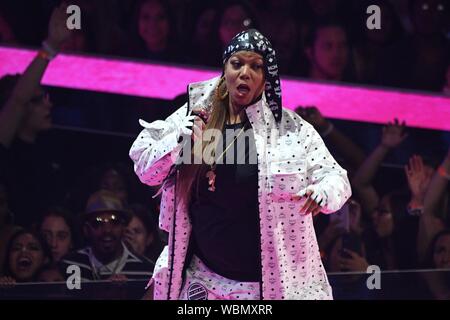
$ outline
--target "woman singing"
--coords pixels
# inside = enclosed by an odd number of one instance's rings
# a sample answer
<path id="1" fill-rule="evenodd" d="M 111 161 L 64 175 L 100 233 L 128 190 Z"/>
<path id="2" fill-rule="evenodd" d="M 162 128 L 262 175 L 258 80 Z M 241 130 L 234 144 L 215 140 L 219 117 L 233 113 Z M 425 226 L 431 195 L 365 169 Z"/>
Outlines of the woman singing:
<path id="1" fill-rule="evenodd" d="M 158 259 L 152 280 L 155 299 L 252 299 L 332 299 L 332 292 L 323 267 L 313 225 L 313 216 L 319 213 L 331 213 L 337 211 L 352 194 L 346 172 L 334 159 L 313 127 L 292 111 L 282 108 L 281 89 L 275 52 L 268 40 L 256 30 L 251 29 L 234 36 L 223 55 L 223 74 L 213 79 L 189 85 L 187 103 L 164 121 L 160 120 L 150 123 L 140 120 L 143 129 L 129 151 L 139 179 L 150 186 L 161 185 L 160 227 L 169 233 L 169 242 Z"/>

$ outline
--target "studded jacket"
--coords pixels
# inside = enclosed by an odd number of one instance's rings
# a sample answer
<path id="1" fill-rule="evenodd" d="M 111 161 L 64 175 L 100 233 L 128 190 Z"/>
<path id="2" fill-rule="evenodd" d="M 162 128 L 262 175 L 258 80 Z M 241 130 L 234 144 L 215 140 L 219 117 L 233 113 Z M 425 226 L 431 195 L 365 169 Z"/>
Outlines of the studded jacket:
<path id="1" fill-rule="evenodd" d="M 277 123 L 263 96 L 262 99 L 246 108 L 246 113 L 254 132 L 258 163 L 258 191 L 261 262 L 262 271 L 261 286 L 262 299 L 332 299 L 332 292 L 322 263 L 315 233 L 311 214 L 303 215 L 299 213 L 302 203 L 297 196 L 305 194 L 305 190 L 310 190 L 322 199 L 323 213 L 327 214 L 339 210 L 351 195 L 351 190 L 346 171 L 334 160 L 319 135 L 312 126 L 292 111 L 283 109 L 281 122 Z M 158 120 L 150 123 L 140 120 L 143 129 L 131 147 L 130 156 L 133 161 L 136 174 L 143 183 L 153 186 L 162 184 L 173 169 L 176 158 L 181 149 L 180 142 L 181 128 L 194 108 L 210 109 L 219 77 L 207 81 L 190 84 L 188 88 L 189 101 L 165 120 Z M 192 228 L 189 218 L 188 205 L 176 198 L 175 184 L 163 184 L 160 208 L 159 227 L 169 233 L 169 241 L 157 261 L 151 282 L 154 282 L 154 299 L 178 299 L 182 287 L 183 275 Z"/>

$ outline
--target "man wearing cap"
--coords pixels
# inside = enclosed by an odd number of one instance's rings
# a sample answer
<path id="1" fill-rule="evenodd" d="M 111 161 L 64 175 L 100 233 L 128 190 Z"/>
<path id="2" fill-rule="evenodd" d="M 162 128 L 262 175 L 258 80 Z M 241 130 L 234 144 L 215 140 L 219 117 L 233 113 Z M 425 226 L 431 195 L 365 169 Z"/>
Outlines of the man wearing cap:
<path id="1" fill-rule="evenodd" d="M 147 279 L 151 277 L 154 266 L 148 259 L 139 256 L 131 252 L 122 241 L 125 229 L 130 219 L 130 215 L 125 209 L 122 203 L 115 195 L 108 191 L 102 190 L 92 194 L 88 201 L 85 212 L 81 215 L 83 230 L 84 234 L 88 242 L 89 246 L 68 255 L 62 259 L 62 270 L 66 275 L 67 269 L 70 265 L 79 266 L 81 271 L 81 280 L 101 280 L 112 279 L 117 280 L 138 279 Z"/>

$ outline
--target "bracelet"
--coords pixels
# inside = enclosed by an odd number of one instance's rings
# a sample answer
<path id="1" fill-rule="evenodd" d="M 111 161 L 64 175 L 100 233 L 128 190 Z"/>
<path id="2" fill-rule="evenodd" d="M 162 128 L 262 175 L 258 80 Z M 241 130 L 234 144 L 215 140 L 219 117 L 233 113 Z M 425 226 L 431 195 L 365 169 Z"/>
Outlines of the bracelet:
<path id="1" fill-rule="evenodd" d="M 52 59 L 48 52 L 44 50 L 39 50 L 37 56 L 45 60 L 51 61 Z"/>
<path id="2" fill-rule="evenodd" d="M 42 44 L 42 50 L 40 51 L 45 51 L 48 55 L 48 59 L 49 61 L 55 58 L 58 53 L 58 51 L 57 51 L 50 46 L 47 41 L 43 41 Z"/>
<path id="3" fill-rule="evenodd" d="M 319 134 L 324 138 L 330 134 L 333 130 L 334 129 L 334 125 L 330 122 L 328 128 L 323 132 Z"/>
<path id="4" fill-rule="evenodd" d="M 439 167 L 437 171 L 440 176 L 449 180 L 450 180 L 450 175 L 445 169 L 442 165 L 440 166 Z"/>

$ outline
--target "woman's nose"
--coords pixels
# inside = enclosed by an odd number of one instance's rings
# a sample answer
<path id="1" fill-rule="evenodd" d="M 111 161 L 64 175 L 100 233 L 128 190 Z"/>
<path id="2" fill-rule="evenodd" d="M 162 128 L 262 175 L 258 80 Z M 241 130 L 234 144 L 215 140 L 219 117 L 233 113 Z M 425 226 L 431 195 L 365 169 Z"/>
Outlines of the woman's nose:
<path id="1" fill-rule="evenodd" d="M 250 67 L 248 65 L 244 65 L 242 68 L 241 73 L 241 78 L 245 78 L 245 79 L 249 78 Z"/>
<path id="2" fill-rule="evenodd" d="M 57 247 L 57 243 L 56 239 L 52 239 L 50 242 L 51 249 L 52 248 L 56 248 Z"/>

